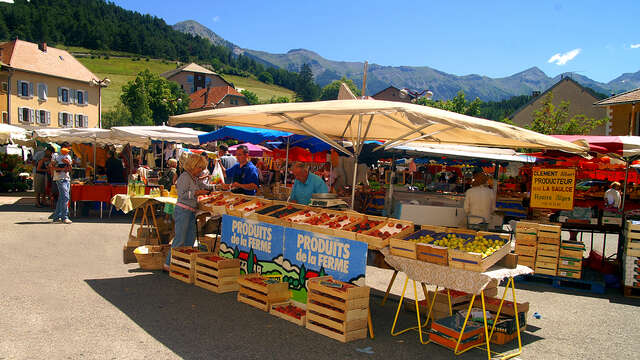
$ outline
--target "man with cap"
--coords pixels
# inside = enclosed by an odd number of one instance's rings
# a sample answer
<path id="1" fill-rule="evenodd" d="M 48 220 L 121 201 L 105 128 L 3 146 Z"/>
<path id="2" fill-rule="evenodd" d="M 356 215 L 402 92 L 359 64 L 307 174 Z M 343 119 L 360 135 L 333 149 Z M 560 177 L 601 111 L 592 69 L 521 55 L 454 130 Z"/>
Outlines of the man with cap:
<path id="1" fill-rule="evenodd" d="M 469 224 L 483 224 L 488 223 L 495 210 L 496 196 L 494 191 L 487 186 L 488 177 L 483 173 L 477 173 L 474 177 L 472 183 L 472 187 L 465 192 L 464 208 Z"/>
<path id="2" fill-rule="evenodd" d="M 70 199 L 70 174 L 72 162 L 69 145 L 66 143 L 62 145 L 59 153 L 53 154 L 50 164 L 53 174 L 53 180 L 56 184 L 58 191 L 58 198 L 55 210 L 51 217 L 54 222 L 60 222 L 66 224 L 71 224 L 72 222 L 69 218 L 68 203 Z"/>
<path id="3" fill-rule="evenodd" d="M 622 201 L 622 198 L 620 194 L 621 184 L 615 181 L 610 184 L 610 188 L 604 193 L 605 205 L 606 208 L 619 209 Z"/>

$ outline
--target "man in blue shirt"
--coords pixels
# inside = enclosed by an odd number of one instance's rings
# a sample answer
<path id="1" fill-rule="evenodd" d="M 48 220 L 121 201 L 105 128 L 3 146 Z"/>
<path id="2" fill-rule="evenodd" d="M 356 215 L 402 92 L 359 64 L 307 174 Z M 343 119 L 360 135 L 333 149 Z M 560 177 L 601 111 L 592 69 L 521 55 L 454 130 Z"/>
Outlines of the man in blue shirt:
<path id="1" fill-rule="evenodd" d="M 296 162 L 292 167 L 292 172 L 295 178 L 294 184 L 289 199 L 290 202 L 299 203 L 307 206 L 310 202 L 312 195 L 316 193 L 328 193 L 328 187 L 322 178 L 310 172 L 308 168 L 304 163 Z"/>
<path id="2" fill-rule="evenodd" d="M 255 195 L 259 185 L 259 181 L 258 170 L 253 163 L 249 161 L 249 149 L 244 145 L 239 145 L 236 151 L 236 158 L 238 163 L 226 170 L 226 180 L 227 184 L 222 185 L 224 189 L 230 189 L 234 193 L 249 195 Z"/>

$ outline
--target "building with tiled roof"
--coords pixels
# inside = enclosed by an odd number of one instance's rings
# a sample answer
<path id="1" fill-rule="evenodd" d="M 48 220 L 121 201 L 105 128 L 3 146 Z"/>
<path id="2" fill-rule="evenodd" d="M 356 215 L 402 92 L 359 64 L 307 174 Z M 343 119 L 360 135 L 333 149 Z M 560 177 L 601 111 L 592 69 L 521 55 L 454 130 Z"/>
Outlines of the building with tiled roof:
<path id="1" fill-rule="evenodd" d="M 190 95 L 189 111 L 197 111 L 202 110 L 228 107 L 243 106 L 249 105 L 247 98 L 241 93 L 232 87 L 227 85 L 227 86 L 210 87 L 198 90 Z"/>
<path id="2" fill-rule="evenodd" d="M 3 123 L 21 126 L 28 128 L 65 127 L 99 127 L 101 87 L 99 78 L 65 50 L 50 47 L 45 43 L 37 44 L 16 39 L 16 40 L 0 44 L 0 81 L 2 85 L 0 96 Z"/>
<path id="3" fill-rule="evenodd" d="M 548 93 L 553 93 L 553 99 L 552 103 L 557 106 L 563 101 L 569 101 L 569 118 L 578 115 L 584 115 L 589 118 L 601 119 L 606 117 L 606 111 L 602 109 L 593 106 L 593 102 L 599 99 L 593 91 L 583 86 L 568 76 L 565 76 L 552 86 L 540 94 L 536 94 L 530 101 L 516 110 L 509 118 L 516 126 L 523 127 L 529 126 L 532 122 L 536 111 L 541 108 Z M 601 125 L 591 131 L 589 135 L 607 135 L 608 128 L 607 125 Z"/>
<path id="4" fill-rule="evenodd" d="M 165 72 L 159 75 L 169 80 L 178 83 L 183 90 L 188 94 L 192 94 L 197 91 L 208 87 L 233 86 L 233 85 L 225 80 L 218 74 L 206 68 L 195 63 L 190 63 L 169 71 Z"/>
<path id="5" fill-rule="evenodd" d="M 611 135 L 626 136 L 624 135 L 640 136 L 640 88 L 622 93 L 594 103 L 595 107 L 605 108 L 611 125 Z"/>

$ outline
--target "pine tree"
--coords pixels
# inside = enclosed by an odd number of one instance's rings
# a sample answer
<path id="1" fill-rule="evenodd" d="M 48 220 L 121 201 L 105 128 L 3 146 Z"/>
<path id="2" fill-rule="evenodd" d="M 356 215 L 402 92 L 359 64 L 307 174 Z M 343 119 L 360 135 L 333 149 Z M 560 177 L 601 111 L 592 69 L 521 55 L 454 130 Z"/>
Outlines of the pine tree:
<path id="1" fill-rule="evenodd" d="M 309 65 L 305 63 L 302 66 L 296 82 L 295 90 L 296 94 L 296 100 L 299 101 L 308 102 L 317 100 L 319 98 L 320 92 L 319 86 L 315 84 L 312 71 Z"/>

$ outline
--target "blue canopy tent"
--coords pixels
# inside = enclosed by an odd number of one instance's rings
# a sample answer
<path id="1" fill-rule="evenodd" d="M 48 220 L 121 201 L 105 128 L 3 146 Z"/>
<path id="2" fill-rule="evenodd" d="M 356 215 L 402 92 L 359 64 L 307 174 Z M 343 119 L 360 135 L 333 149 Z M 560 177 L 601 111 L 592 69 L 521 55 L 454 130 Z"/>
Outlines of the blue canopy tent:
<path id="1" fill-rule="evenodd" d="M 267 129 L 236 126 L 225 126 L 217 130 L 197 136 L 201 144 L 203 144 L 214 141 L 228 139 L 234 139 L 243 142 L 248 142 L 254 144 L 259 144 L 268 141 L 274 140 L 292 135 L 291 133 L 280 131 Z"/>

